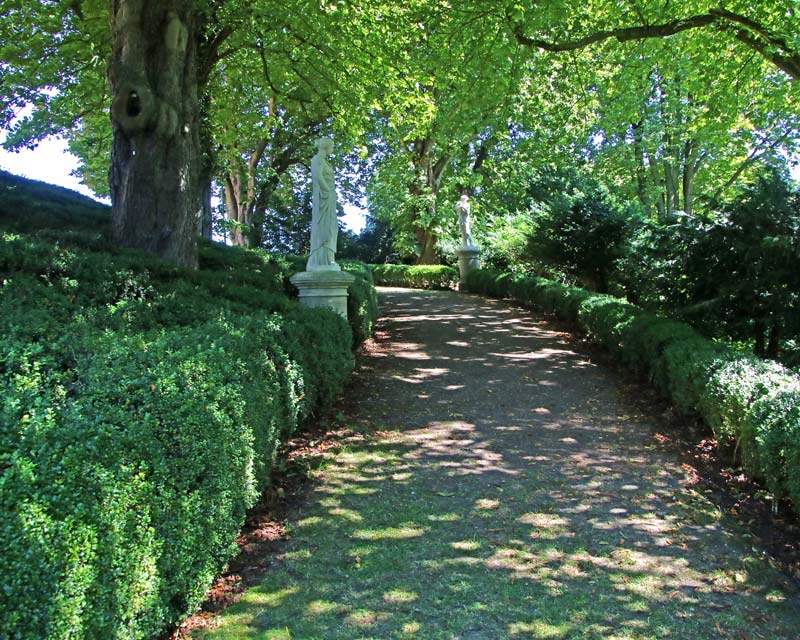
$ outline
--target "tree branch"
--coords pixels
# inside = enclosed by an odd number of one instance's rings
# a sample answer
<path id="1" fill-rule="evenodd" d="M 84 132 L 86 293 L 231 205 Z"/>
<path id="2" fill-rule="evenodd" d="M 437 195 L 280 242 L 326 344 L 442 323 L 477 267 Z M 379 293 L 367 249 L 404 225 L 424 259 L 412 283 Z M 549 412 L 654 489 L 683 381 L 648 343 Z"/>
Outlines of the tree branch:
<path id="1" fill-rule="evenodd" d="M 552 52 L 563 52 L 577 50 L 608 39 L 616 39 L 621 42 L 644 39 L 667 37 L 688 30 L 707 26 L 716 22 L 718 18 L 710 14 L 704 14 L 677 20 L 660 25 L 648 25 L 633 27 L 626 27 L 609 30 L 600 31 L 579 39 L 557 43 L 525 36 L 520 25 L 513 24 L 515 38 L 519 44 Z"/>
<path id="2" fill-rule="evenodd" d="M 800 78 L 800 52 L 793 51 L 786 39 L 771 31 L 753 19 L 734 13 L 723 8 L 709 10 L 708 14 L 701 14 L 668 22 L 658 25 L 647 25 L 628 27 L 599 31 L 579 39 L 556 42 L 525 36 L 522 25 L 511 21 L 513 34 L 517 42 L 521 45 L 551 52 L 563 52 L 581 49 L 606 40 L 615 39 L 621 42 L 637 40 L 668 37 L 689 30 L 709 27 L 715 25 L 721 29 L 734 30 L 736 39 L 761 55 L 767 60 L 786 73 L 794 80 Z"/>

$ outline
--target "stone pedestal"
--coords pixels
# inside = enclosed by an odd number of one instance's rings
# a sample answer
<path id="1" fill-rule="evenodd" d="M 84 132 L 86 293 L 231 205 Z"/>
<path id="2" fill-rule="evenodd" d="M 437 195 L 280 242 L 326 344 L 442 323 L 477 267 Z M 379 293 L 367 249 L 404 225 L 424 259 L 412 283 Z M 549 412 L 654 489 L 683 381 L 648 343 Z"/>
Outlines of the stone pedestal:
<path id="1" fill-rule="evenodd" d="M 347 311 L 348 287 L 355 279 L 352 274 L 338 270 L 317 270 L 297 273 L 289 279 L 299 290 L 299 299 L 302 304 L 309 307 L 329 307 L 347 320 Z"/>
<path id="2" fill-rule="evenodd" d="M 455 252 L 458 256 L 460 279 L 459 286 L 461 287 L 465 286 L 467 274 L 472 270 L 481 268 L 479 259 L 480 251 L 477 246 L 463 246 Z"/>

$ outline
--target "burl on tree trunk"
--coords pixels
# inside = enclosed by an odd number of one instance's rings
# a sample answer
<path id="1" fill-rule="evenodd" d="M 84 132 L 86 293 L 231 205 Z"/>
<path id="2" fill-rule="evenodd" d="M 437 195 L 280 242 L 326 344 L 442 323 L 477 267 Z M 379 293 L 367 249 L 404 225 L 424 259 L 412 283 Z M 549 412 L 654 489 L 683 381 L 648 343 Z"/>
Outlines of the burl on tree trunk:
<path id="1" fill-rule="evenodd" d="M 197 268 L 196 234 L 202 209 L 201 150 L 199 129 L 197 52 L 199 37 L 199 21 L 193 0 L 112 0 L 111 11 L 113 51 L 108 73 L 113 98 L 111 112 L 113 132 L 112 161 L 109 179 L 111 188 L 113 232 L 117 244 L 142 249 L 180 266 Z"/>

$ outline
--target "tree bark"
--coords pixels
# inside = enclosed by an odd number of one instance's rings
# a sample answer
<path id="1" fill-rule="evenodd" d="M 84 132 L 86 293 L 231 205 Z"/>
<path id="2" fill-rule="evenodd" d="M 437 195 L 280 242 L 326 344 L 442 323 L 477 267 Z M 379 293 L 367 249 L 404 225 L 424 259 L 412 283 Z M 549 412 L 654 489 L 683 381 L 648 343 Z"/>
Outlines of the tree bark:
<path id="1" fill-rule="evenodd" d="M 111 115 L 113 132 L 112 159 L 109 179 L 112 198 L 112 219 L 114 239 L 120 245 L 142 249 L 180 266 L 197 268 L 196 238 L 202 206 L 200 123 L 198 97 L 199 89 L 197 52 L 202 28 L 194 0 L 112 0 L 110 12 L 113 48 L 108 74 L 112 95 Z"/>

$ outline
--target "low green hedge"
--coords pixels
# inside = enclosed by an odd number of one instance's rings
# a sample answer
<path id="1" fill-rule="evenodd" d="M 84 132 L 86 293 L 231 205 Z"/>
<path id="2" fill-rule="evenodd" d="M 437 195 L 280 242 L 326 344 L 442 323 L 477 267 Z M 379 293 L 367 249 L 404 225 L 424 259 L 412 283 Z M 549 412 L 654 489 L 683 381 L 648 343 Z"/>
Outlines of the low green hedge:
<path id="1" fill-rule="evenodd" d="M 760 360 L 704 338 L 688 325 L 652 314 L 623 300 L 567 286 L 541 278 L 526 277 L 483 270 L 471 272 L 467 278 L 467 289 L 473 292 L 498 297 L 511 297 L 523 304 L 542 309 L 574 324 L 630 367 L 649 377 L 659 390 L 681 411 L 700 415 L 713 431 L 720 442 L 733 445 L 744 466 L 751 474 L 765 482 L 775 496 L 791 499 L 796 511 L 800 512 L 800 377 L 776 363 Z"/>
<path id="2" fill-rule="evenodd" d="M 453 289 L 459 281 L 459 274 L 457 269 L 443 265 L 420 265 L 416 266 L 406 265 L 385 264 L 381 265 L 370 265 L 375 283 L 379 285 L 429 289 Z"/>
<path id="3" fill-rule="evenodd" d="M 330 408 L 353 368 L 352 327 L 329 309 L 307 309 L 289 300 L 283 290 L 285 270 L 280 259 L 252 252 L 207 246 L 200 255 L 207 268 L 187 273 L 132 252 L 109 253 L 43 237 L 0 232 L 0 549 L 0 628 L 4 637 L 22 640 L 53 638 L 147 639 L 161 634 L 196 608 L 211 580 L 235 551 L 235 540 L 246 514 L 268 482 L 278 448 L 301 422 Z M 367 311 L 360 318 L 359 332 L 368 332 Z M 362 299 L 371 297 L 364 283 Z"/>
<path id="4" fill-rule="evenodd" d="M 344 261 L 340 264 L 344 270 L 355 276 L 355 280 L 348 289 L 348 316 L 353 332 L 354 343 L 358 345 L 372 335 L 375 322 L 379 314 L 377 294 L 375 288 L 372 271 L 366 263 Z"/>

